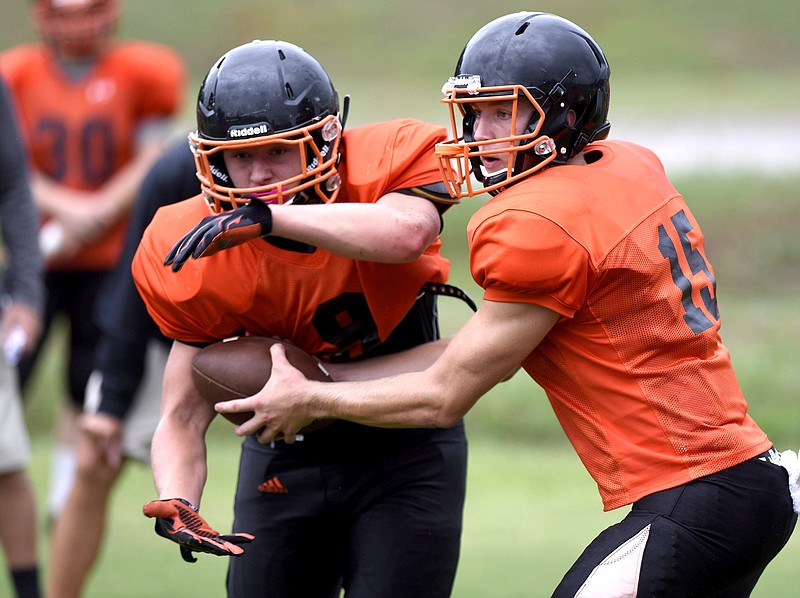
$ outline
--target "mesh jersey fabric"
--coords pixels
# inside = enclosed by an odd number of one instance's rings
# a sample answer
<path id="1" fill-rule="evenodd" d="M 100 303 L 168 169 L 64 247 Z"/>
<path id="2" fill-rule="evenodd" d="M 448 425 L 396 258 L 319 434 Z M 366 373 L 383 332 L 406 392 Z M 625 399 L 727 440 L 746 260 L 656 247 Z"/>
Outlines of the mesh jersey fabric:
<path id="1" fill-rule="evenodd" d="M 522 365 L 545 391 L 562 426 L 598 486 L 606 511 L 625 505 L 644 496 L 735 465 L 770 448 L 770 440 L 750 417 L 727 350 L 719 335 L 720 323 L 713 270 L 705 255 L 703 234 L 684 200 L 668 180 L 659 159 L 647 149 L 628 142 L 604 141 L 587 147 L 588 165 L 552 167 L 503 191 L 474 214 L 468 227 L 472 273 L 488 300 L 539 304 L 562 315 L 559 321 Z"/>

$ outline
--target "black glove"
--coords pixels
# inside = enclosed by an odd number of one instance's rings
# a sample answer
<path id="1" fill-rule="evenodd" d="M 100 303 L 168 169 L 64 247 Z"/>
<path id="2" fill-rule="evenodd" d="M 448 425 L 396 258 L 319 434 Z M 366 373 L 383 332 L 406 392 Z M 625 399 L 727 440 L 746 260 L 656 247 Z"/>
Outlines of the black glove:
<path id="1" fill-rule="evenodd" d="M 179 271 L 190 256 L 196 259 L 205 256 L 209 256 L 220 251 L 243 243 L 253 239 L 269 235 L 272 229 L 272 217 L 270 207 L 264 202 L 254 198 L 250 203 L 230 211 L 206 217 L 174 245 L 165 258 L 164 265 L 171 265 L 174 272 Z"/>
<path id="2" fill-rule="evenodd" d="M 156 517 L 155 530 L 157 534 L 179 544 L 182 558 L 189 563 L 198 561 L 191 552 L 204 552 L 219 556 L 240 556 L 244 551 L 238 544 L 251 542 L 255 539 L 253 535 L 245 533 L 221 534 L 209 526 L 188 501 L 180 498 L 173 498 L 148 502 L 142 509 L 146 517 Z"/>

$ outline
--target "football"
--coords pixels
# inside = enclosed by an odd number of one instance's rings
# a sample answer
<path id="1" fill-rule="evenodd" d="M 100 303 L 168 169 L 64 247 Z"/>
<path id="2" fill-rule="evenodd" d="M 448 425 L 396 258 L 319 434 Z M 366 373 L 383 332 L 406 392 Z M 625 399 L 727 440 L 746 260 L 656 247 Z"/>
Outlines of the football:
<path id="1" fill-rule="evenodd" d="M 298 347 L 286 341 L 260 336 L 242 336 L 220 341 L 203 348 L 192 359 L 192 374 L 195 385 L 201 396 L 211 404 L 251 396 L 260 391 L 269 379 L 272 367 L 270 348 L 277 343 L 283 343 L 288 361 L 309 379 L 321 381 L 333 381 L 321 362 Z M 253 416 L 253 411 L 233 414 L 222 414 L 227 420 L 239 425 Z M 299 431 L 310 432 L 329 425 L 332 420 L 316 420 Z"/>

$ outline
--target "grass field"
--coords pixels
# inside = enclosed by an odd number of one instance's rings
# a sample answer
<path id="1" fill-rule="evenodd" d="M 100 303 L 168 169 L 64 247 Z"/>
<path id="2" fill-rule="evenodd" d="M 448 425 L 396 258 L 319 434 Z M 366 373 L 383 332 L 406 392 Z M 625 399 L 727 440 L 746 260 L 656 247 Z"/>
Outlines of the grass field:
<path id="1" fill-rule="evenodd" d="M 353 95 L 350 125 L 403 115 L 443 121 L 438 92 L 467 37 L 489 19 L 514 10 L 553 10 L 584 25 L 601 42 L 612 65 L 612 123 L 640 117 L 665 130 L 687 121 L 702 121 L 706 115 L 731 115 L 731 125 L 767 118 L 793 127 L 800 84 L 800 2 L 772 2 L 757 6 L 744 0 L 721 2 L 614 0 L 591 4 L 581 0 L 506 1 L 495 6 L 474 0 L 407 0 L 390 4 L 373 0 L 308 0 L 269 5 L 255 0 L 129 0 L 122 33 L 171 44 L 187 59 L 191 81 L 181 130 L 191 128 L 195 91 L 204 72 L 226 49 L 255 38 L 282 38 L 298 43 L 322 60 L 341 92 Z M 469 415 L 470 465 L 463 548 L 454 598 L 544 597 L 593 535 L 622 516 L 622 512 L 603 513 L 595 486 L 567 445 L 540 390 L 520 375 L 486 395 Z M 797 375 L 797 339 L 800 328 L 796 297 L 800 291 L 800 247 L 795 230 L 800 219 L 797 173 L 775 178 L 758 177 L 751 172 L 684 176 L 675 180 L 706 231 L 708 256 L 715 267 L 724 325 L 722 331 L 755 416 L 780 448 L 800 448 L 800 379 Z M 194 566 L 182 562 L 175 547 L 153 535 L 151 523 L 141 515 L 141 505 L 154 496 L 150 476 L 145 467 L 129 467 L 113 499 L 107 545 L 86 594 L 88 598 L 223 597 L 225 560 L 202 556 Z M 45 497 L 49 447 L 62 346 L 53 344 L 47 369 L 27 406 L 34 447 L 33 473 L 39 498 Z M 212 432 L 211 473 L 202 511 L 219 529 L 229 525 L 238 447 L 222 421 Z M 797 534 L 767 571 L 754 597 L 791 598 L 800 595 L 800 539 Z M 479 299 L 466 268 L 464 227 L 480 200 L 468 200 L 447 215 L 444 250 L 453 261 L 453 280 Z M 27 1 L 5 5 L 0 30 L 0 49 L 32 39 L 27 19 Z M 441 304 L 444 331 L 454 331 L 469 315 L 465 306 L 444 298 Z M 757 157 L 767 151 L 761 139 L 742 139 Z M 711 154 L 718 152 L 713 134 L 703 141 Z M 47 535 L 41 530 L 43 563 L 47 567 Z M 5 579 L 0 578 L 0 598 L 12 595 Z"/>
<path id="2" fill-rule="evenodd" d="M 470 441 L 469 479 L 461 559 L 453 598 L 544 598 L 593 535 L 622 517 L 624 510 L 603 514 L 595 486 L 570 449 L 561 442 L 551 442 L 544 446 L 501 441 L 479 436 Z M 85 598 L 223 598 L 226 560 L 201 554 L 196 564 L 183 563 L 176 547 L 153 534 L 151 522 L 140 513 L 142 504 L 153 497 L 149 471 L 140 465 L 128 468 L 112 500 L 108 536 L 103 556 L 89 583 Z M 231 502 L 239 446 L 221 421 L 211 446 L 210 483 L 204 500 L 203 513 L 213 524 L 223 529 L 231 522 Z M 753 596 L 757 598 L 794 598 L 800 585 L 800 537 L 796 533 L 788 546 L 769 567 Z M 40 493 L 47 486 L 43 474 L 47 468 L 46 439 L 38 439 L 33 470 Z M 0 579 L 0 597 L 11 596 L 5 579 Z"/>

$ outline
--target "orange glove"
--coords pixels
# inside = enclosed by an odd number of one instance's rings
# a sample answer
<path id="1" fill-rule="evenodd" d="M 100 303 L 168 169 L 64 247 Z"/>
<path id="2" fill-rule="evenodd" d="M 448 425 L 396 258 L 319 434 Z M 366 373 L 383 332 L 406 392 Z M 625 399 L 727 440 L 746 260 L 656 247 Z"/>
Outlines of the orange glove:
<path id="1" fill-rule="evenodd" d="M 189 563 L 198 561 L 191 552 L 203 552 L 221 556 L 240 556 L 245 551 L 237 544 L 253 542 L 255 536 L 245 533 L 221 534 L 209 526 L 207 522 L 197 513 L 197 509 L 189 501 L 179 498 L 151 501 L 144 505 L 143 512 L 147 517 L 156 518 L 155 529 L 157 534 L 179 544 L 182 558 Z"/>

